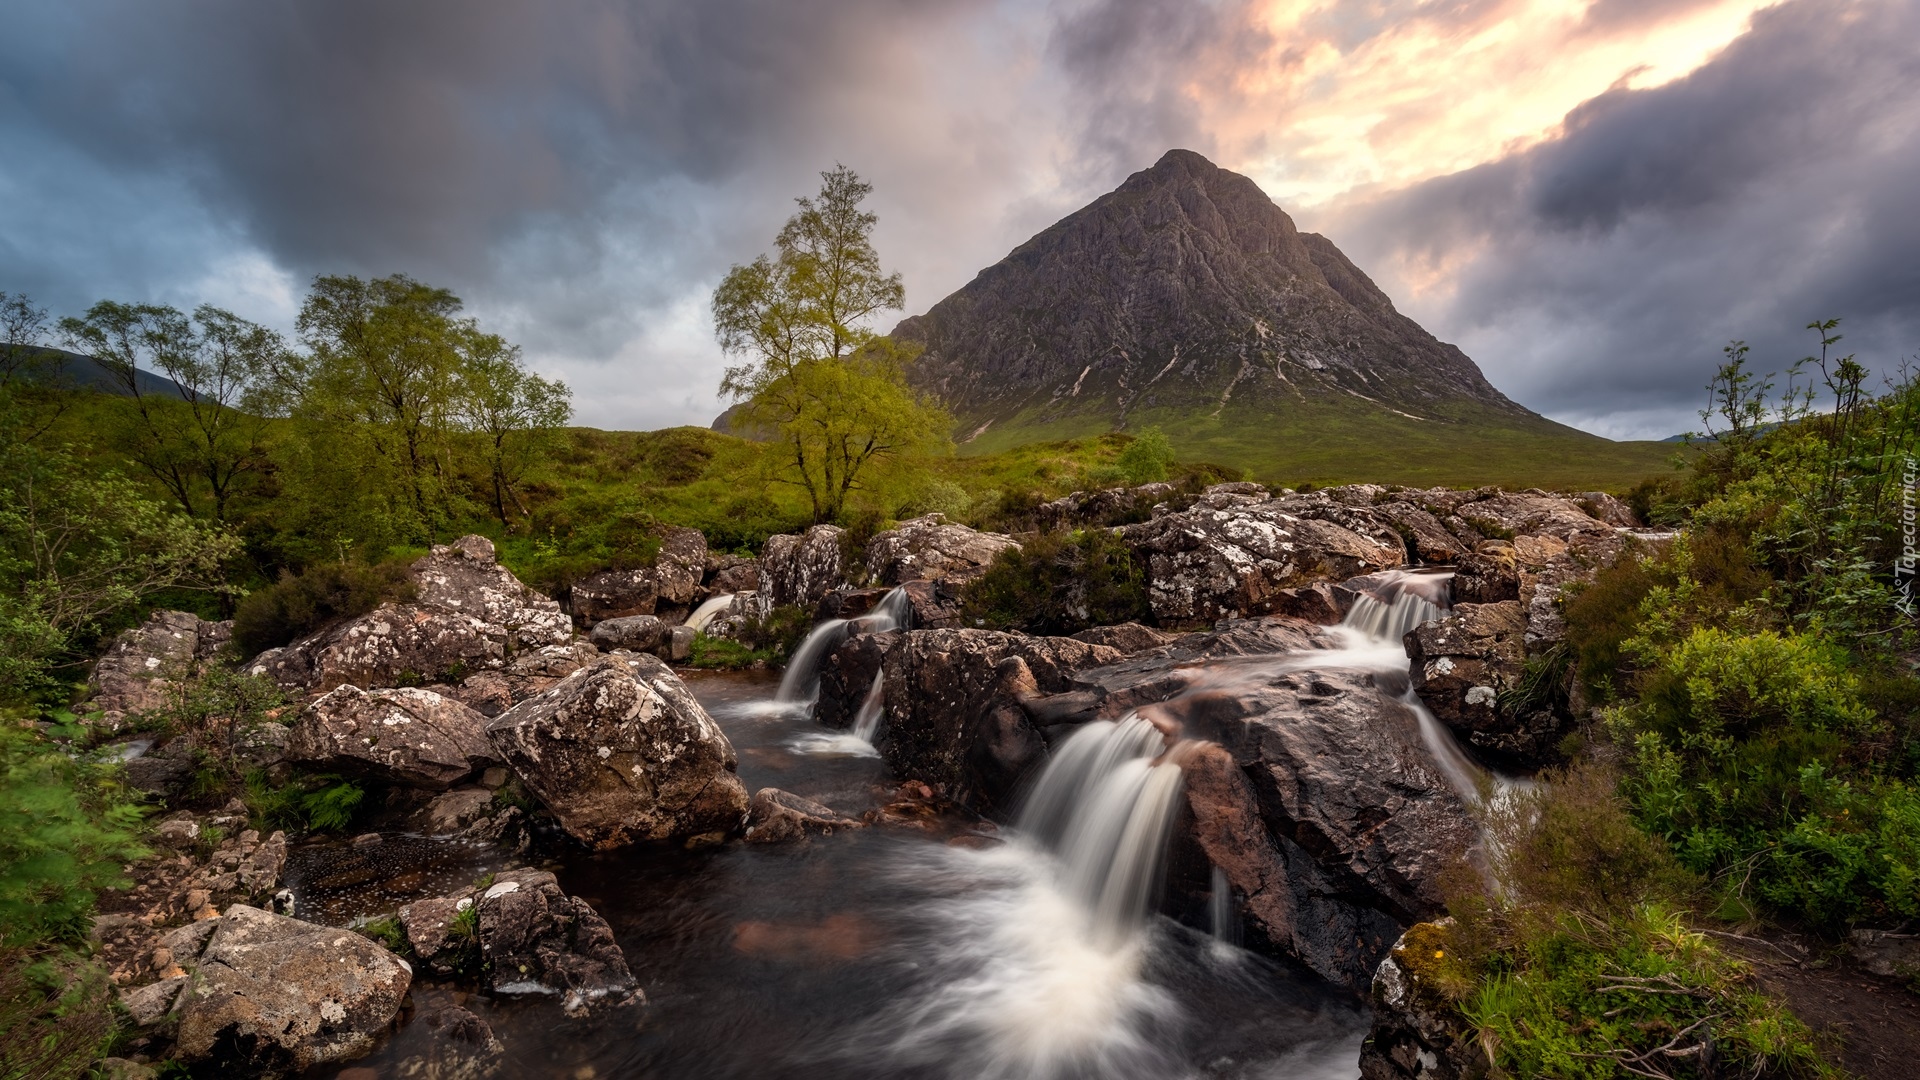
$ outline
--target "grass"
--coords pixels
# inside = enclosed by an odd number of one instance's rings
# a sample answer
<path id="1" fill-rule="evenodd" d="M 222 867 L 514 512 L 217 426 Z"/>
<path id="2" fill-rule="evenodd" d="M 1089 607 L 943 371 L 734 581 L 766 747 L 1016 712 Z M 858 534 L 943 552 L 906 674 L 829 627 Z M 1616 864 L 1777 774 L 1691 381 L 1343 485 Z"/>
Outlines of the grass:
<path id="1" fill-rule="evenodd" d="M 1542 419 L 1462 410 L 1420 421 L 1359 401 L 1325 399 L 1275 406 L 1254 402 L 1232 402 L 1216 413 L 1143 409 L 1128 415 L 1128 427 L 1137 431 L 1156 424 L 1168 434 L 1180 459 L 1216 461 L 1248 471 L 1254 479 L 1271 484 L 1334 484 L 1364 482 L 1463 487 L 1487 485 L 1624 492 L 1645 478 L 1671 472 L 1677 447 L 1658 442 L 1615 442 Z M 993 426 L 959 450 L 967 457 L 992 458 L 1039 439 L 1072 440 L 1095 438 L 1111 429 L 1112 417 L 1106 413 L 1082 412 L 1046 419 L 1036 407 Z"/>

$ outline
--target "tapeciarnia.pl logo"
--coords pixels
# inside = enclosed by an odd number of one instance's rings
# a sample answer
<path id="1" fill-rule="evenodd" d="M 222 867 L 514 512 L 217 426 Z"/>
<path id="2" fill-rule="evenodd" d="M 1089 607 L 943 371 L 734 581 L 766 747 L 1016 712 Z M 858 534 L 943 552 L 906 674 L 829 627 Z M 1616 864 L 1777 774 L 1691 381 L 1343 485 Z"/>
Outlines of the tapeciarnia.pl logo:
<path id="1" fill-rule="evenodd" d="M 1916 482 L 1920 477 L 1920 467 L 1912 455 L 1907 455 L 1902 480 L 1901 530 L 1902 538 L 1901 553 L 1895 564 L 1895 583 L 1898 594 L 1896 606 L 1909 619 L 1916 619 L 1916 566 L 1920 561 L 1920 527 L 1916 521 Z"/>

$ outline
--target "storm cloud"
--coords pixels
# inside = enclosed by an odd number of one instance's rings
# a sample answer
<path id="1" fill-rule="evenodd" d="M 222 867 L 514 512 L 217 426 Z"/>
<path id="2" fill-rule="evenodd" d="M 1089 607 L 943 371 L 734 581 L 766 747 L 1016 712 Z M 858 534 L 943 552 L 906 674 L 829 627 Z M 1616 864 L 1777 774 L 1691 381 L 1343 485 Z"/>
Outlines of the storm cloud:
<path id="1" fill-rule="evenodd" d="M 1257 178 L 1307 227 L 1327 232 L 1437 335 L 1460 342 L 1504 391 L 1538 410 L 1612 435 L 1665 434 L 1685 424 L 1720 342 L 1736 335 L 1780 356 L 1805 352 L 1792 328 L 1834 314 L 1876 360 L 1913 348 L 1920 312 L 1911 188 L 1920 176 L 1920 3 L 1795 0 L 1753 16 L 1742 0 L 1602 0 L 1570 13 L 1544 0 L 1282 3 L 1277 0 L 1078 0 L 1018 5 L 979 0 L 615 0 L 375 2 L 36 0 L 0 11 L 0 283 L 66 314 L 102 297 L 218 303 L 286 328 L 312 274 L 406 272 L 458 290 L 476 314 L 522 343 L 534 364 L 575 384 L 583 422 L 628 428 L 709 420 L 721 361 L 706 320 L 707 296 L 727 266 L 758 254 L 819 170 L 844 162 L 875 183 L 883 259 L 906 273 L 909 311 L 923 310 L 1016 244 L 1179 145 Z"/>

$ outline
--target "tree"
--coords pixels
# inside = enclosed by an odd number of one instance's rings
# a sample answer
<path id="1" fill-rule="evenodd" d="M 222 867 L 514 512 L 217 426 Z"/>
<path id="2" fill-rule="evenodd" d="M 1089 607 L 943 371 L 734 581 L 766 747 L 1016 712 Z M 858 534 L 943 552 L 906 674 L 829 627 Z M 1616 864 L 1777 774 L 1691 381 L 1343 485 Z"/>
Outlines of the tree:
<path id="1" fill-rule="evenodd" d="M 101 301 L 92 306 L 83 317 L 62 319 L 61 328 L 74 348 L 89 352 L 131 404 L 129 425 L 120 442 L 129 457 L 162 484 L 189 516 L 207 515 L 226 521 L 232 498 L 243 483 L 266 470 L 270 462 L 265 445 L 270 413 L 276 410 L 283 382 L 292 368 L 289 350 L 278 333 L 218 308 L 203 304 L 189 316 L 168 306 Z M 154 390 L 142 370 L 163 373 L 178 391 Z"/>
<path id="2" fill-rule="evenodd" d="M 1146 429 L 1123 449 L 1115 464 L 1131 484 L 1141 484 L 1165 481 L 1175 461 L 1174 453 L 1169 439 L 1157 425 Z"/>
<path id="3" fill-rule="evenodd" d="M 47 346 L 51 324 L 45 309 L 36 307 L 26 295 L 0 291 L 0 436 L 15 441 L 31 441 L 45 432 L 64 410 L 67 400 L 59 367 L 60 355 Z"/>
<path id="4" fill-rule="evenodd" d="M 517 494 L 516 485 L 551 433 L 565 425 L 572 413 L 569 388 L 561 381 L 545 379 L 525 369 L 520 360 L 520 350 L 496 335 L 475 333 L 464 343 L 457 408 L 465 427 L 483 438 L 494 512 L 504 526 L 511 527 L 507 509 L 509 500 L 525 519 L 529 512 Z"/>
<path id="5" fill-rule="evenodd" d="M 917 350 L 877 335 L 864 323 L 878 312 L 903 307 L 904 291 L 899 274 L 884 274 L 870 238 L 878 217 L 859 208 L 872 187 L 841 165 L 825 173 L 817 197 L 796 199 L 799 208 L 775 237 L 776 255 L 733 267 L 713 296 L 716 335 L 724 351 L 748 360 L 727 370 L 720 389 L 745 405 L 738 417 L 744 428 L 768 433 L 780 447 L 781 479 L 805 489 L 816 523 L 839 518 L 851 493 L 864 487 L 877 467 L 942 443 L 951 418 L 908 385 L 904 372 Z"/>
<path id="6" fill-rule="evenodd" d="M 304 387 L 300 412 L 319 425 L 314 436 L 327 441 L 346 435 L 363 438 L 371 459 L 364 463 L 363 482 L 384 473 L 413 520 L 415 539 L 427 538 L 447 509 L 449 470 L 445 437 L 452 424 L 460 360 L 455 341 L 460 325 L 454 318 L 462 304 L 454 294 L 398 274 L 368 281 L 352 276 L 317 276 L 296 325 L 312 352 L 310 375 Z"/>

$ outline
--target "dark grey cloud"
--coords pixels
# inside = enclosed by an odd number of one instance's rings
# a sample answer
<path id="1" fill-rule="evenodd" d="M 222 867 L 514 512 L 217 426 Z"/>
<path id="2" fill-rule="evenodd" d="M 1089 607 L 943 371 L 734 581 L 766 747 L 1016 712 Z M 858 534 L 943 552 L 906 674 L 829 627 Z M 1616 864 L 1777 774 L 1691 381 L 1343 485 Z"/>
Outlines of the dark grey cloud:
<path id="1" fill-rule="evenodd" d="M 1914 193 L 1920 180 L 1920 4 L 1795 0 L 1757 14 L 1751 30 L 1691 75 L 1654 89 L 1613 89 L 1570 112 L 1559 136 L 1503 160 L 1328 212 L 1319 224 L 1363 265 L 1375 267 L 1410 312 L 1475 356 L 1495 383 L 1534 408 L 1623 436 L 1660 434 L 1685 428 L 1721 347 L 1730 337 L 1750 340 L 1760 363 L 1782 368 L 1807 352 L 1813 336 L 1800 328 L 1815 318 L 1841 317 L 1848 345 L 1884 368 L 1920 348 L 1920 219 Z"/>

